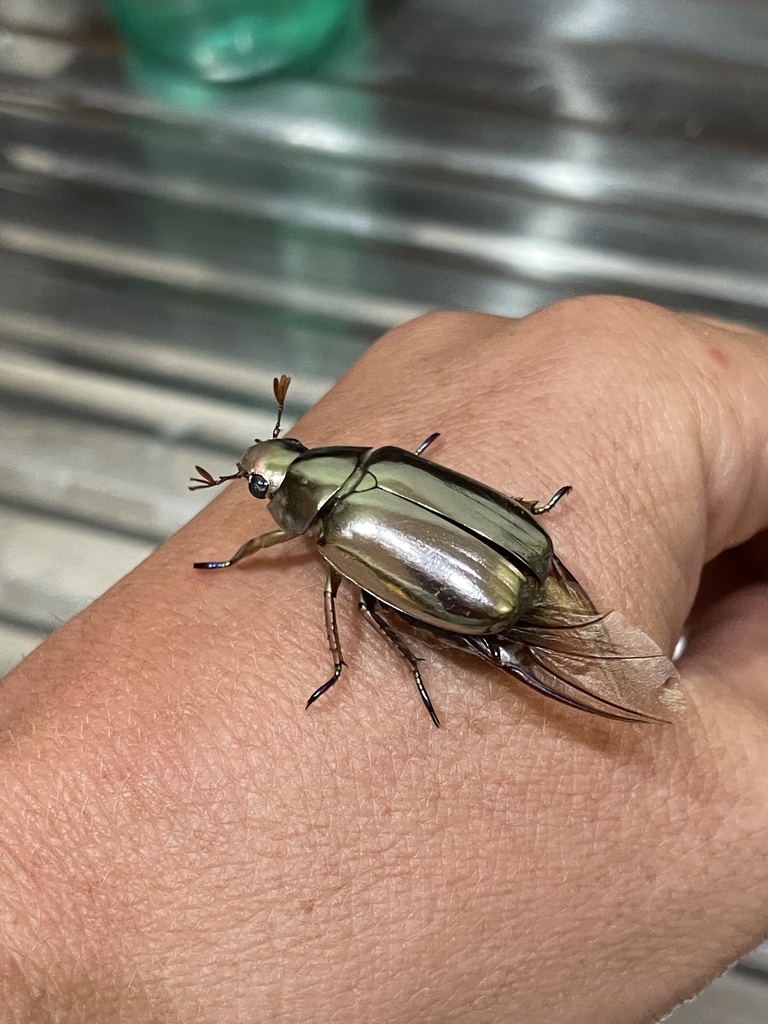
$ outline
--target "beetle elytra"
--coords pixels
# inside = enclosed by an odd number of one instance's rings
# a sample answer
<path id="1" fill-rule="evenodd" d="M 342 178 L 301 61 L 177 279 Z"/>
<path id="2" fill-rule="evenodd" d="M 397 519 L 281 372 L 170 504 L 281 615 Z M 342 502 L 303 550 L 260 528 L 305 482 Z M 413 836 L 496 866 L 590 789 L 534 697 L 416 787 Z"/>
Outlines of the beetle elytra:
<path id="1" fill-rule="evenodd" d="M 296 439 L 278 437 L 289 377 L 273 381 L 279 412 L 271 440 L 258 441 L 242 455 L 234 474 L 216 478 L 200 467 L 190 489 L 216 486 L 230 479 L 245 478 L 252 496 L 266 500 L 278 528 L 248 541 L 228 560 L 195 563 L 195 569 L 224 569 L 259 551 L 305 534 L 313 537 L 327 567 L 324 595 L 326 631 L 334 665 L 333 675 L 310 695 L 307 708 L 338 681 L 344 667 L 335 606 L 338 589 L 344 579 L 358 588 L 360 612 L 408 663 L 422 700 L 436 726 L 440 724 L 404 631 L 475 655 L 559 703 L 604 717 L 634 722 L 666 720 L 683 706 L 676 671 L 672 663 L 644 632 L 627 624 L 617 612 L 600 615 L 585 591 L 554 553 L 551 539 L 538 520 L 572 489 L 562 486 L 545 505 L 506 496 L 481 483 L 424 458 L 424 453 L 439 435 L 431 434 L 413 453 L 396 447 L 373 448 L 338 446 L 308 449 Z"/>

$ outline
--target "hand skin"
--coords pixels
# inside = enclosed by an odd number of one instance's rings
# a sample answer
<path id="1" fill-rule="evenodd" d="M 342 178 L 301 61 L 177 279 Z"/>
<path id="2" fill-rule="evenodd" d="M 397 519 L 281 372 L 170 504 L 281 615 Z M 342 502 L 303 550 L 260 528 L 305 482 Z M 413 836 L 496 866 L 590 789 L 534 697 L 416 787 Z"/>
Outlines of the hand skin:
<path id="1" fill-rule="evenodd" d="M 744 328 L 678 315 L 637 301 L 600 297 L 566 301 L 519 320 L 446 312 L 408 323 L 381 339 L 292 433 L 307 443 L 396 444 L 413 450 L 434 429 L 443 433 L 429 456 L 511 494 L 542 500 L 566 482 L 575 490 L 546 520 L 559 554 L 603 609 L 617 608 L 670 651 L 694 603 L 703 565 L 711 560 L 691 621 L 690 646 L 681 666 L 689 707 L 672 726 L 611 724 L 555 705 L 470 659 L 427 648 L 422 669 L 444 727 L 432 727 L 403 664 L 360 619 L 350 598 L 339 601 L 346 670 L 339 684 L 307 712 L 303 702 L 330 670 L 322 619 L 323 567 L 302 539 L 219 574 L 194 572 L 191 561 L 227 556 L 248 537 L 271 528 L 267 510 L 239 480 L 146 562 L 35 652 L 0 686 L 0 1021 L 77 1022 L 480 1024 L 637 1024 L 658 1019 L 768 933 L 768 543 L 768 338 Z"/>

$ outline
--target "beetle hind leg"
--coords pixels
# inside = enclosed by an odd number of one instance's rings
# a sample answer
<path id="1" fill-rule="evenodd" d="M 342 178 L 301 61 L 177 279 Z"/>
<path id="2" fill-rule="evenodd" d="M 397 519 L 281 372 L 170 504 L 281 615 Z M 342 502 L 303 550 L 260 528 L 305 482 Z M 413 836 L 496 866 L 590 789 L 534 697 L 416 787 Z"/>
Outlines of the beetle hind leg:
<path id="1" fill-rule="evenodd" d="M 422 679 L 418 666 L 418 659 L 397 633 L 381 615 L 377 608 L 378 603 L 375 597 L 366 591 L 361 591 L 359 608 L 364 617 L 378 630 L 406 661 L 409 665 L 422 700 L 435 726 L 440 728 L 440 722 Z"/>
<path id="2" fill-rule="evenodd" d="M 341 581 L 341 576 L 333 569 L 329 567 L 324 590 L 324 606 L 326 630 L 329 646 L 334 663 L 334 673 L 328 680 L 314 691 L 306 703 L 306 708 L 310 707 L 313 703 L 337 682 L 345 665 L 343 658 L 340 644 L 336 614 L 335 601 Z"/>

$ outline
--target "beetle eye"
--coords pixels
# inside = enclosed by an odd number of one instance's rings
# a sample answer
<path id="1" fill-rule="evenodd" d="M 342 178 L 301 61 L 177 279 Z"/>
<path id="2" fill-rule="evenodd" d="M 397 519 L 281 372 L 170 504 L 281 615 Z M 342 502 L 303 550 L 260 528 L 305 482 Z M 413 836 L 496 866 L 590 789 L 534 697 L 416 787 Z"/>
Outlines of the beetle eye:
<path id="1" fill-rule="evenodd" d="M 268 480 L 259 474 L 254 473 L 249 478 L 249 482 L 248 484 L 250 493 L 257 498 L 265 498 L 268 490 L 269 484 Z"/>

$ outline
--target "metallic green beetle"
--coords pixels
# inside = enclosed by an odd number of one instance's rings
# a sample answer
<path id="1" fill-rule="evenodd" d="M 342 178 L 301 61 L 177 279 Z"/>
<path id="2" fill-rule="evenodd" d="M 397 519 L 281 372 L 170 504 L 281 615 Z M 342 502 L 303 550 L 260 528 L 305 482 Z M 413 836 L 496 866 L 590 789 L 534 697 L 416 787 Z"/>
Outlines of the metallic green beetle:
<path id="1" fill-rule="evenodd" d="M 312 535 L 328 567 L 325 588 L 326 633 L 334 662 L 334 674 L 310 696 L 307 707 L 336 683 L 344 669 L 334 601 L 344 578 L 360 589 L 359 610 L 408 662 L 423 702 L 436 726 L 440 723 L 421 677 L 418 661 L 403 637 L 402 628 L 459 650 L 469 651 L 560 703 L 608 718 L 636 721 L 664 720 L 682 706 L 676 669 L 651 639 L 613 612 L 602 616 L 577 581 L 554 554 L 552 542 L 537 520 L 572 489 L 564 486 L 544 505 L 510 498 L 470 478 L 421 457 L 439 434 L 430 435 L 413 454 L 400 448 L 326 447 L 309 450 L 295 438 L 279 438 L 281 415 L 290 378 L 284 376 L 274 382 L 279 416 L 271 440 L 257 442 L 242 455 L 235 474 L 216 478 L 199 466 L 192 490 L 243 477 L 254 497 L 266 499 L 278 529 L 247 541 L 229 560 L 194 563 L 197 569 L 223 569 L 258 551 L 303 535 Z"/>

